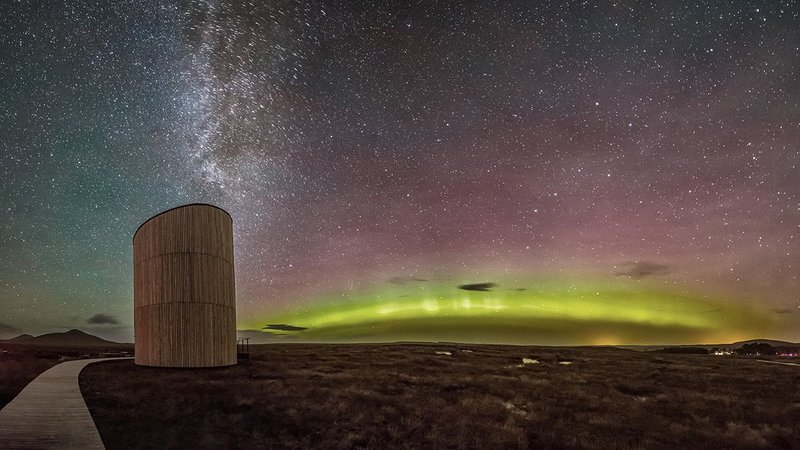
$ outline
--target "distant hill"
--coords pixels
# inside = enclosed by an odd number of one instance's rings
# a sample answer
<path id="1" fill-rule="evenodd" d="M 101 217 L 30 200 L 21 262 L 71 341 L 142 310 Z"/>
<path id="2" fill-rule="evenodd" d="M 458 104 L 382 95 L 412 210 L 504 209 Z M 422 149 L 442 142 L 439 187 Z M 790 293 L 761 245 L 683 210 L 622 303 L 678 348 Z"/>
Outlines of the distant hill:
<path id="1" fill-rule="evenodd" d="M 748 344 L 754 344 L 765 343 L 775 347 L 800 347 L 800 343 L 794 343 L 786 341 L 767 339 L 751 339 L 753 340 L 740 341 L 732 343 L 708 344 L 671 345 L 620 345 L 615 347 L 631 350 L 646 351 L 681 348 L 698 348 L 707 350 L 711 350 L 717 348 L 727 348 L 738 349 Z"/>
<path id="2" fill-rule="evenodd" d="M 729 345 L 730 347 L 739 348 L 747 344 L 756 344 L 765 343 L 775 347 L 796 346 L 800 346 L 800 343 L 794 343 L 785 341 L 766 339 L 754 339 L 752 340 L 740 341 Z"/>
<path id="3" fill-rule="evenodd" d="M 20 341 L 24 341 L 32 338 L 35 336 L 28 334 L 23 334 L 7 340 L 8 341 L 16 341 L 14 342 Z"/>
<path id="4" fill-rule="evenodd" d="M 672 347 L 665 347 L 667 348 L 652 350 L 657 353 L 678 354 L 707 354 L 710 352 L 708 350 L 702 347 L 692 346 L 676 346 Z"/>
<path id="5" fill-rule="evenodd" d="M 125 345 L 119 343 L 103 339 L 76 329 L 73 329 L 66 332 L 60 333 L 49 333 L 36 336 L 25 334 L 1 342 L 9 342 L 48 346 L 102 346 Z"/>

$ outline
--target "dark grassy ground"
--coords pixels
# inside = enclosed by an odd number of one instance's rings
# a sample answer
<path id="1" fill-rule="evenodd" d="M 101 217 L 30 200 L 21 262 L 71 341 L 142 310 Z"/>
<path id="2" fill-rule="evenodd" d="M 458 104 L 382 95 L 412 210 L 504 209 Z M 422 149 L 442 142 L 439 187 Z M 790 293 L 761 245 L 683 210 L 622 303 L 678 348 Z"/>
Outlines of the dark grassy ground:
<path id="1" fill-rule="evenodd" d="M 8 403 L 31 381 L 41 373 L 60 362 L 87 356 L 97 357 L 101 351 L 133 351 L 133 346 L 99 347 L 45 347 L 37 345 L 32 345 L 8 343 L 0 343 L 0 409 Z"/>
<path id="2" fill-rule="evenodd" d="M 80 384 L 107 448 L 664 448 L 800 448 L 800 368 L 760 363 L 753 359 L 692 355 L 655 354 L 608 348 L 554 348 L 468 345 L 407 345 L 272 345 L 255 347 L 251 359 L 234 367 L 214 369 L 166 369 L 139 367 L 128 361 L 93 364 L 81 373 Z M 540 361 L 520 368 L 523 357 Z M 450 351 L 452 355 L 437 355 L 436 351 Z"/>

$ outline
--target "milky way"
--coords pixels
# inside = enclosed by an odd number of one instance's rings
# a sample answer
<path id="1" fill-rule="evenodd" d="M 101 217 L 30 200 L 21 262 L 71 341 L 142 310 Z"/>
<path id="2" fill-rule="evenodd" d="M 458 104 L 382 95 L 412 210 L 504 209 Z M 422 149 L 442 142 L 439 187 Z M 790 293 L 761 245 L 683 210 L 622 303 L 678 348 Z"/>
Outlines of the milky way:
<path id="1" fill-rule="evenodd" d="M 140 223 L 162 210 L 187 202 L 210 202 L 230 211 L 235 221 L 238 325 L 244 334 L 271 338 L 438 339 L 560 343 L 671 342 L 767 337 L 800 340 L 800 5 L 795 1 L 744 2 L 322 1 L 130 1 L 89 3 L 25 0 L 0 4 L 0 254 L 0 332 L 8 335 L 79 327 L 117 339 L 132 338 L 131 235 Z M 299 329 L 273 333 L 269 323 Z M 98 313 L 119 323 L 91 321 Z M 458 288 L 484 283 L 483 291 Z"/>

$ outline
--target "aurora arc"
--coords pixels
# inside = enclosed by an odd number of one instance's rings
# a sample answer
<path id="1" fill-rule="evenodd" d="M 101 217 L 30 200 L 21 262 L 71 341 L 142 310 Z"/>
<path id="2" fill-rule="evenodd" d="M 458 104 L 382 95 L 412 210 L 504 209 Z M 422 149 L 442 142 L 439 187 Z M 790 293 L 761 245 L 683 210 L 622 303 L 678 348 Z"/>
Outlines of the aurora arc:
<path id="1" fill-rule="evenodd" d="M 669 344 L 708 342 L 730 342 L 774 329 L 776 322 L 768 313 L 716 298 L 683 292 L 675 292 L 641 282 L 580 281 L 552 280 L 547 282 L 537 281 L 523 288 L 518 282 L 498 283 L 496 288 L 486 291 L 459 290 L 456 283 L 435 281 L 379 285 L 356 293 L 340 294 L 339 298 L 321 298 L 290 311 L 265 317 L 258 323 L 286 323 L 308 329 L 298 333 L 282 333 L 281 337 L 311 341 L 394 341 L 403 340 L 481 342 L 525 344 L 583 345 L 662 343 Z"/>

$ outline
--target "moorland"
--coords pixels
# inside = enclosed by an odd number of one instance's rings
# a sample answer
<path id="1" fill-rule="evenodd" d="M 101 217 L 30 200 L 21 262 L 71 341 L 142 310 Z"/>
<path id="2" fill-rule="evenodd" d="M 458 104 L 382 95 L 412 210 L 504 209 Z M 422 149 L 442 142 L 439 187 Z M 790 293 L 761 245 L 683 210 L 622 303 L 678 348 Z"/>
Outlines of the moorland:
<path id="1" fill-rule="evenodd" d="M 606 347 L 541 347 L 455 344 L 272 344 L 252 346 L 250 357 L 231 367 L 207 369 L 172 369 L 135 366 L 132 361 L 118 361 L 89 365 L 80 376 L 81 389 L 107 448 L 650 448 L 800 448 L 800 367 L 765 363 L 756 357 L 658 353 Z"/>

